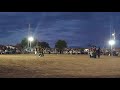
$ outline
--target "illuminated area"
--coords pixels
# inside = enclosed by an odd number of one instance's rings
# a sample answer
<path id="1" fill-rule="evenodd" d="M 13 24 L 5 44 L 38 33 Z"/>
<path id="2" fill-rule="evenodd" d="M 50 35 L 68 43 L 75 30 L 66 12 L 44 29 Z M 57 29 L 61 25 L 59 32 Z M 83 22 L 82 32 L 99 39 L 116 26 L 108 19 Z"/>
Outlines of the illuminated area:
<path id="1" fill-rule="evenodd" d="M 115 44 L 115 40 L 109 40 L 109 45 L 114 45 Z"/>
<path id="2" fill-rule="evenodd" d="M 111 35 L 114 36 L 116 34 L 114 33 Z"/>
<path id="3" fill-rule="evenodd" d="M 32 37 L 28 37 L 28 41 L 30 41 L 30 42 L 34 41 L 34 38 L 31 36 Z"/>

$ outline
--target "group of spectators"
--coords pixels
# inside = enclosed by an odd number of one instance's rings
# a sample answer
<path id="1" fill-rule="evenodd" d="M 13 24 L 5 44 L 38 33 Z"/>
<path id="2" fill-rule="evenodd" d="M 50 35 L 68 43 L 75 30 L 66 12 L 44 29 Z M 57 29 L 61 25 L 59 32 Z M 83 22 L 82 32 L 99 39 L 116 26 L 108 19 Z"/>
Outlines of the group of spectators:
<path id="1" fill-rule="evenodd" d="M 89 54 L 83 51 L 85 50 L 83 50 L 75 48 L 64 48 L 66 49 L 62 50 L 62 54 L 74 54 L 72 55 L 77 54 Z M 45 54 L 60 54 L 60 50 L 56 48 L 45 48 L 44 51 Z"/>
<path id="2" fill-rule="evenodd" d="M 101 50 L 99 46 L 98 49 L 95 45 L 93 48 L 92 46 L 89 50 L 90 59 L 91 58 L 98 58 L 96 57 L 100 58 L 101 52 Z"/>

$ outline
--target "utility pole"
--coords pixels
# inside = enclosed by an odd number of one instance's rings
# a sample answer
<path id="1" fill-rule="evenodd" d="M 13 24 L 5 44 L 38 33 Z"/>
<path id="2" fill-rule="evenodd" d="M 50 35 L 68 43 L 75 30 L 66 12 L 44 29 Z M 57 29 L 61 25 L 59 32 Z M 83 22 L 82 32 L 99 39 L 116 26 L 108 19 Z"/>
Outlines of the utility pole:
<path id="1" fill-rule="evenodd" d="M 114 30 L 114 41 L 116 37 L 115 29 Z"/>
<path id="2" fill-rule="evenodd" d="M 110 49 L 111 51 L 110 52 L 112 57 L 112 45 L 110 45 Z M 110 24 L 110 41 L 111 39 L 111 22 Z"/>
<path id="3" fill-rule="evenodd" d="M 115 38 L 116 40 L 116 35 L 115 30 L 114 28 L 114 33 L 112 34 L 114 42 L 115 40 L 116 42 Z M 115 51 L 115 47 L 114 45 L 114 49 Z"/>
<path id="4" fill-rule="evenodd" d="M 29 23 L 28 34 L 28 36 L 27 39 L 30 35 L 30 25 Z M 29 44 L 30 44 L 28 39 L 28 49 L 30 47 Z"/>

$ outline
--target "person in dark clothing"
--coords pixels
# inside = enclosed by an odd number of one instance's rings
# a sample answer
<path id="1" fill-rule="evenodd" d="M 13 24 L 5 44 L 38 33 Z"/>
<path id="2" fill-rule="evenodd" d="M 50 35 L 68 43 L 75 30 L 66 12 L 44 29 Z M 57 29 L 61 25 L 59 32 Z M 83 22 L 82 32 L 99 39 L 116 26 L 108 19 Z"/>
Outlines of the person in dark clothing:
<path id="1" fill-rule="evenodd" d="M 45 49 L 41 48 L 41 56 L 44 56 L 44 50 Z"/>
<path id="2" fill-rule="evenodd" d="M 38 48 L 39 58 L 41 55 L 41 48 L 40 47 Z"/>
<path id="3" fill-rule="evenodd" d="M 96 51 L 93 51 L 93 57 L 96 58 Z"/>
<path id="4" fill-rule="evenodd" d="M 42 56 L 40 57 L 44 56 L 44 49 L 40 47 L 39 48 L 39 57 Z"/>
<path id="5" fill-rule="evenodd" d="M 100 46 L 97 51 L 98 58 L 100 58 L 100 56 L 101 52 L 99 51 L 101 51 Z"/>
<path id="6" fill-rule="evenodd" d="M 93 55 L 95 59 L 96 57 L 96 45 L 93 50 Z"/>

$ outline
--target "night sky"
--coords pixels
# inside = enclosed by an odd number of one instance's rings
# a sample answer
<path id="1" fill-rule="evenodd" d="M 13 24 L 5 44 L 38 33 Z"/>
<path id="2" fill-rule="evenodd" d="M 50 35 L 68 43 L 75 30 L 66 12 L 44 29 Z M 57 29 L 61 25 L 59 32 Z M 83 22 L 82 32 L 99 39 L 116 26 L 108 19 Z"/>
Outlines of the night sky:
<path id="1" fill-rule="evenodd" d="M 5 44 L 3 45 L 11 44 L 15 45 L 15 44 L 20 42 L 22 39 L 28 35 L 28 24 L 31 24 L 31 30 L 33 33 L 34 37 L 39 38 L 39 41 L 45 41 L 49 43 L 51 47 L 54 47 L 55 42 L 59 39 L 67 40 L 68 46 L 82 46 L 80 47 L 87 46 L 89 42 L 90 43 L 96 44 L 98 46 L 105 47 L 103 46 L 108 46 L 108 43 L 107 43 L 110 37 L 110 23 L 112 33 L 114 28 L 116 32 L 116 35 L 118 38 L 116 46 L 120 46 L 119 42 L 120 38 L 118 36 L 120 33 L 120 13 L 118 12 L 0 12 L 0 44 Z"/>

